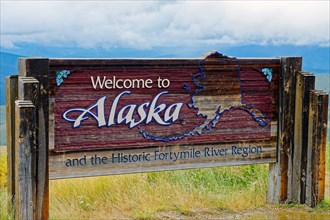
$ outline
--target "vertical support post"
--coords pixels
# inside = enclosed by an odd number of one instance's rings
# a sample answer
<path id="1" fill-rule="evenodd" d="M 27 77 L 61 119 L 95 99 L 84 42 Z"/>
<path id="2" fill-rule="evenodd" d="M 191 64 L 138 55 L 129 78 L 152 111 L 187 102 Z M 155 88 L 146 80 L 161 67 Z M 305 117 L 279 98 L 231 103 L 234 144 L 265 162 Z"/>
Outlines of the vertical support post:
<path id="1" fill-rule="evenodd" d="M 308 123 L 309 95 L 310 91 L 314 89 L 315 85 L 315 76 L 309 73 L 297 73 L 296 90 L 295 112 L 294 129 L 294 148 L 293 161 L 291 191 L 291 201 L 304 204 L 305 200 L 305 190 L 307 162 L 307 143 Z"/>
<path id="2" fill-rule="evenodd" d="M 277 203 L 286 201 L 288 198 L 291 199 L 290 188 L 291 190 L 291 178 L 288 174 L 292 172 L 293 148 L 294 120 L 295 92 L 296 74 L 301 71 L 302 61 L 302 57 L 281 57 L 281 71 L 279 87 L 279 97 L 278 104 L 279 102 L 278 117 L 278 143 L 277 150 L 278 148 L 277 162 L 269 165 L 268 192 L 268 197 L 267 199 L 268 203 Z"/>
<path id="3" fill-rule="evenodd" d="M 33 77 L 37 79 L 39 83 L 40 87 L 39 92 L 39 101 L 35 103 L 37 118 L 37 127 L 36 131 L 37 137 L 37 152 L 36 165 L 37 169 L 36 190 L 37 188 L 36 194 L 37 198 L 36 211 L 37 215 L 36 219 L 48 219 L 49 213 L 49 173 L 48 160 L 49 138 L 49 133 L 48 129 L 49 121 L 49 103 L 48 98 L 49 90 L 48 73 L 49 68 L 48 59 L 40 58 L 20 58 L 19 61 L 19 75 L 26 77 Z"/>
<path id="4" fill-rule="evenodd" d="M 15 141 L 15 102 L 18 97 L 18 75 L 13 75 L 15 76 L 10 76 L 6 78 L 6 122 L 7 138 L 6 142 L 7 148 L 7 192 L 9 200 L 8 203 L 8 213 L 11 213 L 13 209 L 14 211 L 15 197 Z"/>
<path id="5" fill-rule="evenodd" d="M 306 204 L 314 208 L 324 197 L 325 173 L 325 159 L 326 137 L 327 115 L 328 100 L 328 96 L 326 93 L 318 91 L 312 91 L 310 97 L 309 121 L 308 144 L 307 172 L 306 191 Z"/>
<path id="6" fill-rule="evenodd" d="M 307 205 L 311 206 L 315 206 L 315 191 L 312 189 L 315 189 L 315 177 L 315 173 L 313 169 L 315 160 L 315 154 L 314 150 L 316 145 L 317 145 L 316 141 L 317 135 L 317 122 L 318 118 L 317 109 L 317 93 L 316 91 L 312 91 L 310 95 L 309 119 L 308 134 L 308 147 L 307 168 L 306 190 L 306 197 L 305 201 Z"/>
<path id="7" fill-rule="evenodd" d="M 21 100 L 30 100 L 35 106 L 39 104 L 39 82 L 33 77 L 19 77 L 18 80 L 18 99 Z"/>
<path id="8" fill-rule="evenodd" d="M 310 95 L 312 90 L 315 89 L 315 76 L 313 75 L 306 75 L 305 78 L 304 83 L 305 91 L 304 89 L 303 100 L 303 113 L 302 111 L 303 116 L 302 125 L 303 123 L 302 130 L 302 138 L 301 142 L 302 142 L 301 163 L 301 177 L 300 181 L 301 185 L 300 203 L 304 205 L 306 198 L 306 188 L 307 170 L 307 166 L 308 144 L 309 118 L 310 100 Z"/>
<path id="9" fill-rule="evenodd" d="M 322 105 L 320 109 L 320 115 L 322 115 L 322 120 L 319 121 L 321 129 L 321 143 L 320 158 L 319 179 L 318 198 L 317 203 L 321 202 L 324 198 L 325 194 L 325 188 L 326 168 L 326 157 L 327 137 L 328 116 L 328 105 L 329 95 L 325 93 L 323 93 L 321 98 L 322 100 Z"/>
<path id="10" fill-rule="evenodd" d="M 16 136 L 15 153 L 15 157 L 16 161 L 15 166 L 15 180 L 16 178 L 15 187 L 16 191 L 15 196 L 15 219 L 36 219 L 35 207 L 36 205 L 36 193 L 35 195 L 36 186 L 35 178 L 36 172 L 35 166 L 36 156 L 36 109 L 31 101 L 18 100 L 16 101 L 15 118 L 16 122 L 15 131 Z"/>
<path id="11" fill-rule="evenodd" d="M 270 163 L 269 165 L 268 180 L 267 199 L 267 203 L 275 204 L 279 203 L 279 167 L 278 162 L 274 163 Z"/>

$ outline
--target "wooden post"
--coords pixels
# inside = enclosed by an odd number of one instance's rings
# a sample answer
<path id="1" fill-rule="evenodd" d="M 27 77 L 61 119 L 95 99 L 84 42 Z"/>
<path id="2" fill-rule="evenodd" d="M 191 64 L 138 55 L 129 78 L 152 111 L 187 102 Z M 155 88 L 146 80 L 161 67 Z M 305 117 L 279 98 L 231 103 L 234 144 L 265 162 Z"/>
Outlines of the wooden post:
<path id="1" fill-rule="evenodd" d="M 279 99 L 278 101 L 279 105 L 278 112 L 279 116 L 278 127 L 278 148 L 277 163 L 271 163 L 269 166 L 268 191 L 268 195 L 267 199 L 268 203 L 277 203 L 286 201 L 288 198 L 288 191 L 290 200 L 291 198 L 291 177 L 290 173 L 292 173 L 293 147 L 294 123 L 295 93 L 296 73 L 301 71 L 302 61 L 302 57 L 281 57 L 281 70 L 279 88 Z"/>
<path id="2" fill-rule="evenodd" d="M 315 187 L 315 177 L 314 179 L 315 174 L 314 170 L 313 170 L 315 158 L 315 154 L 314 150 L 316 145 L 317 145 L 316 141 L 317 135 L 317 116 L 318 118 L 317 109 L 317 91 L 312 91 L 310 95 L 309 119 L 309 124 L 308 129 L 309 127 L 308 136 L 308 145 L 307 164 L 307 168 L 306 189 L 306 197 L 305 201 L 307 205 L 311 206 L 315 206 L 315 192 L 313 192 L 313 187 L 315 190 L 314 184 Z M 313 175 L 314 172 L 314 177 Z"/>
<path id="3" fill-rule="evenodd" d="M 12 210 L 14 210 L 15 198 L 15 150 L 15 102 L 18 96 L 18 75 L 13 75 L 15 76 L 10 76 L 6 78 L 6 119 L 7 141 L 6 139 L 7 145 L 7 191 L 9 200 L 8 203 L 8 213 L 11 213 Z"/>
<path id="4" fill-rule="evenodd" d="M 296 92 L 295 110 L 294 131 L 294 144 L 293 161 L 291 185 L 291 201 L 304 204 L 305 200 L 305 190 L 307 162 L 307 144 L 308 122 L 309 98 L 310 91 L 314 89 L 315 85 L 315 76 L 309 73 L 297 73 Z"/>
<path id="5" fill-rule="evenodd" d="M 322 120 L 319 121 L 321 130 L 321 134 L 320 159 L 319 177 L 318 194 L 318 198 L 317 203 L 322 202 L 320 201 L 324 200 L 325 190 L 326 167 L 326 158 L 327 136 L 328 116 L 328 105 L 329 95 L 325 93 L 323 93 L 319 101 L 323 100 L 322 101 L 322 104 L 319 109 Z"/>
<path id="6" fill-rule="evenodd" d="M 35 207 L 36 205 L 36 196 L 35 189 L 36 191 L 35 181 L 36 171 L 35 167 L 36 157 L 36 109 L 31 101 L 18 100 L 16 102 L 15 117 L 16 121 L 15 130 L 16 141 L 15 148 L 15 161 L 16 159 L 15 168 L 15 190 L 16 188 L 15 199 L 16 202 L 15 207 L 15 219 L 36 219 Z"/>
<path id="7" fill-rule="evenodd" d="M 309 118 L 310 98 L 311 90 L 315 89 L 315 76 L 313 75 L 307 75 L 305 76 L 304 77 L 304 89 L 303 98 L 302 103 L 303 101 L 302 122 L 303 126 L 302 127 L 302 138 L 301 142 L 302 146 L 301 156 L 300 161 L 301 159 L 301 168 L 300 187 L 301 191 L 300 198 L 300 202 L 301 204 L 305 203 L 306 197 L 306 187 L 307 169 L 307 165 L 308 143 L 308 135 L 309 127 L 308 129 L 309 123 Z"/>
<path id="8" fill-rule="evenodd" d="M 39 100 L 39 82 L 33 77 L 19 77 L 18 88 L 18 99 L 21 100 L 30 100 L 35 106 L 38 104 Z"/>
<path id="9" fill-rule="evenodd" d="M 37 117 L 37 128 L 36 132 L 37 136 L 37 151 L 36 164 L 37 168 L 36 191 L 37 200 L 36 209 L 36 219 L 48 219 L 49 213 L 49 173 L 48 160 L 49 138 L 49 117 L 48 113 L 49 109 L 49 104 L 48 97 L 49 91 L 48 72 L 49 68 L 48 59 L 40 58 L 19 58 L 19 76 L 29 77 L 33 77 L 37 79 L 39 83 L 40 87 L 39 92 L 39 102 L 36 102 L 35 105 Z"/>
<path id="10" fill-rule="evenodd" d="M 327 115 L 328 100 L 328 96 L 326 93 L 319 91 L 312 91 L 310 97 L 309 120 L 308 144 L 307 167 L 306 192 L 306 204 L 312 207 L 314 207 L 324 198 L 324 194 L 325 188 L 324 189 L 325 179 L 325 159 L 326 137 Z"/>

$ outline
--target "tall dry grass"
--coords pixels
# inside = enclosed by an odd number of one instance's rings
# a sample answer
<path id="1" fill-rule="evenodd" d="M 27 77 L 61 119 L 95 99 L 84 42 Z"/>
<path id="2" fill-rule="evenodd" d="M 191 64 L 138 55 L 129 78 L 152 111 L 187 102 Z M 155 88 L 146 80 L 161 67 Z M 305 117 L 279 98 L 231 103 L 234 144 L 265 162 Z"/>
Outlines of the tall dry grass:
<path id="1" fill-rule="evenodd" d="M 90 178 L 51 181 L 50 187 L 51 203 L 51 207 L 50 211 L 52 219 L 63 218 L 67 218 L 71 219 L 79 216 L 82 218 L 94 218 L 98 219 L 107 218 L 121 218 L 125 217 L 134 218 L 155 218 L 157 212 L 168 211 L 173 211 L 181 213 L 185 215 L 192 215 L 197 211 L 201 209 L 224 209 L 228 211 L 236 211 L 248 208 L 253 208 L 265 205 L 267 181 L 267 165 L 250 165 L 242 167 L 232 167 L 205 169 L 139 174 L 113 176 Z"/>
<path id="2" fill-rule="evenodd" d="M 0 156 L 0 219 L 7 219 L 7 197 L 7 187 L 6 189 L 7 181 L 7 168 L 6 170 L 7 164 L 6 155 L 3 153 L 1 153 Z"/>

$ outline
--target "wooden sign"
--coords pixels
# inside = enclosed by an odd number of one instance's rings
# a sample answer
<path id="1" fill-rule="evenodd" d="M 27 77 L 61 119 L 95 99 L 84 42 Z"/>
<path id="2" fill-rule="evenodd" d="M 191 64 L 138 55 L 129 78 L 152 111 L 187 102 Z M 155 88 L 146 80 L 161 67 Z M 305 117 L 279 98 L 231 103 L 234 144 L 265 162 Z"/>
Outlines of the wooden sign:
<path id="1" fill-rule="evenodd" d="M 172 169 L 255 163 L 267 163 L 276 161 L 277 115 L 279 62 L 275 60 L 262 60 L 255 62 L 228 57 L 215 52 L 201 59 L 154 60 L 50 60 L 51 114 L 54 136 L 50 144 L 54 143 L 51 160 L 51 178 L 73 177 Z"/>
<path id="2" fill-rule="evenodd" d="M 15 219 L 47 219 L 49 208 L 49 179 L 54 179 L 180 169 L 263 163 L 269 163 L 269 171 L 267 203 L 290 202 L 304 203 L 313 207 L 324 199 L 326 138 L 328 105 L 328 94 L 315 90 L 315 76 L 309 73 L 301 72 L 302 57 L 287 57 L 263 59 L 239 59 L 223 55 L 217 52 L 212 52 L 199 59 L 66 59 L 24 58 L 19 60 L 19 76 L 8 77 L 6 83 L 7 102 L 6 106 L 7 118 L 8 190 L 11 206 L 15 211 Z"/>

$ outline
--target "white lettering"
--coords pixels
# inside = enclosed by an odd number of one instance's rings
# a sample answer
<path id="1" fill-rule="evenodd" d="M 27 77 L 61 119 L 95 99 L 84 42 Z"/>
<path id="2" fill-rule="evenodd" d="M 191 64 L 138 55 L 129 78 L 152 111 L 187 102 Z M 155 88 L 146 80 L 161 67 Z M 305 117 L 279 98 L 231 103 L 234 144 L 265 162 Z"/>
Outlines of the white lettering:
<path id="1" fill-rule="evenodd" d="M 134 111 L 136 107 L 136 105 L 128 105 L 124 107 L 119 111 L 117 118 L 117 123 L 120 124 L 124 121 L 125 121 L 125 124 L 130 124 L 130 129 L 133 122 L 134 124 L 134 120 L 133 117 Z M 126 115 L 124 117 L 124 113 L 126 109 L 128 109 L 129 107 L 129 109 Z"/>
<path id="2" fill-rule="evenodd" d="M 166 121 L 170 121 L 172 119 L 173 123 L 174 122 L 178 119 L 180 111 L 182 107 L 183 103 L 175 103 L 171 105 L 166 109 L 164 117 L 165 122 Z M 173 111 L 171 110 L 173 109 Z M 172 111 L 172 114 L 171 112 Z"/>
<path id="3" fill-rule="evenodd" d="M 166 105 L 165 104 L 161 104 L 158 106 L 156 106 L 158 99 L 161 95 L 169 93 L 166 91 L 163 92 L 159 93 L 153 100 L 150 107 L 149 112 L 147 119 L 146 124 L 149 124 L 154 118 L 155 120 L 155 121 L 162 125 L 166 125 L 170 124 L 163 121 L 159 115 L 159 113 L 163 111 L 166 107 Z"/>
<path id="4" fill-rule="evenodd" d="M 116 76 L 113 76 L 112 79 L 106 79 L 108 78 L 104 75 L 102 80 L 100 76 L 96 76 L 96 80 L 92 75 L 90 78 L 91 80 L 93 89 L 119 89 L 123 89 L 137 88 L 135 89 L 144 88 L 152 88 L 152 83 L 153 83 L 152 79 L 145 79 L 147 80 L 141 79 L 124 79 L 126 80 L 121 79 L 117 79 Z M 167 84 L 168 86 L 170 82 L 168 80 Z"/>
<path id="5" fill-rule="evenodd" d="M 106 98 L 105 96 L 101 98 L 96 102 L 96 103 L 89 108 L 87 109 L 77 108 L 71 109 L 67 111 L 63 114 L 63 118 L 67 121 L 72 122 L 74 122 L 73 125 L 74 128 L 78 127 L 81 125 L 82 121 L 86 120 L 90 117 L 86 116 L 86 115 L 90 114 L 98 123 L 98 127 L 101 127 L 107 124 L 105 122 L 105 118 L 104 103 Z M 82 112 L 76 119 L 72 119 L 67 116 L 67 115 L 72 112 Z M 97 109 L 97 113 L 96 115 L 90 110 L 94 109 L 95 108 Z"/>
<path id="6" fill-rule="evenodd" d="M 126 94 L 131 94 L 131 91 L 123 91 L 122 93 L 118 94 L 112 102 L 109 114 L 108 123 L 106 123 L 105 114 L 105 106 L 106 96 L 102 97 L 94 104 L 87 109 L 81 108 L 76 108 L 70 109 L 63 113 L 63 118 L 67 121 L 73 123 L 73 128 L 77 128 L 81 125 L 83 121 L 89 119 L 89 114 L 95 120 L 97 121 L 98 127 L 116 125 L 124 123 L 128 125 L 130 129 L 144 122 L 147 124 L 151 123 L 153 121 L 161 125 L 169 125 L 177 120 L 178 120 L 183 103 L 177 103 L 171 104 L 168 108 L 165 103 L 157 104 L 159 98 L 163 95 L 168 93 L 168 91 L 162 92 L 155 96 L 151 102 L 145 102 L 138 106 L 135 104 L 130 104 L 125 106 L 121 108 L 117 115 L 117 108 L 119 104 L 121 97 Z M 74 113 L 81 113 L 75 118 L 71 115 Z M 138 115 L 140 119 L 138 120 L 133 116 Z M 94 113 L 96 109 L 96 114 Z M 165 112 L 162 114 L 160 113 Z"/>
<path id="7" fill-rule="evenodd" d="M 97 89 L 97 85 L 99 85 L 100 89 L 104 89 L 103 88 L 106 78 L 104 75 L 103 79 L 102 84 L 100 78 L 98 75 L 96 80 L 94 83 L 94 79 L 91 75 L 90 79 L 91 78 L 93 88 L 96 89 Z"/>
<path id="8" fill-rule="evenodd" d="M 110 114 L 108 122 L 108 126 L 110 126 L 116 123 L 114 121 L 115 117 L 116 111 L 119 100 L 120 99 L 122 95 L 126 94 L 130 94 L 132 92 L 128 91 L 123 91 L 125 92 L 120 93 L 115 99 L 112 104 L 110 112 Z"/>

